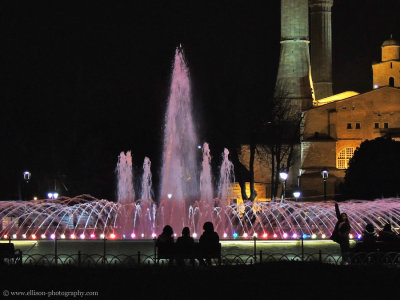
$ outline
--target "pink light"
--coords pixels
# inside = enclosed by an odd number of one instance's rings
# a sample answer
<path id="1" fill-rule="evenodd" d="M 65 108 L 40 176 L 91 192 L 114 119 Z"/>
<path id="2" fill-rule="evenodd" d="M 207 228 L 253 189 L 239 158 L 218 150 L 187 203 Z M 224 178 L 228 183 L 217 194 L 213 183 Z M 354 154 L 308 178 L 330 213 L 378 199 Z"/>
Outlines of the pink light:
<path id="1" fill-rule="evenodd" d="M 53 234 L 55 233 L 51 234 L 51 237 L 50 235 L 51 239 L 55 239 L 55 234 Z"/>
<path id="2" fill-rule="evenodd" d="M 26 239 L 26 234 L 23 234 L 22 237 L 24 239 Z"/>
<path id="3" fill-rule="evenodd" d="M 292 238 L 296 239 L 298 237 L 296 233 L 292 235 Z"/>
<path id="4" fill-rule="evenodd" d="M 152 233 L 152 237 L 155 238 L 157 235 L 154 233 Z"/>
<path id="5" fill-rule="evenodd" d="M 4 239 L 8 239 L 8 235 L 6 234 L 2 237 L 4 237 Z"/>
<path id="6" fill-rule="evenodd" d="M 143 239 L 145 235 L 144 234 L 143 232 L 141 235 L 141 236 Z"/>
<path id="7" fill-rule="evenodd" d="M 286 234 L 288 233 L 284 233 L 283 236 L 284 239 L 286 239 L 288 235 Z"/>
<path id="8" fill-rule="evenodd" d="M 32 234 L 31 238 L 34 240 L 37 238 L 35 234 Z"/>
<path id="9" fill-rule="evenodd" d="M 133 240 L 136 236 L 136 234 L 134 233 L 133 234 L 132 232 L 131 237 Z"/>
<path id="10" fill-rule="evenodd" d="M 75 239 L 76 238 L 75 234 L 71 234 L 70 237 L 71 239 Z"/>
<path id="11" fill-rule="evenodd" d="M 90 236 L 93 240 L 96 236 L 93 232 Z"/>
<path id="12" fill-rule="evenodd" d="M 80 239 L 85 239 L 85 234 L 83 232 L 80 236 Z"/>
<path id="13" fill-rule="evenodd" d="M 349 238 L 352 239 L 353 239 L 354 235 L 353 237 L 353 234 L 349 234 Z"/>
<path id="14" fill-rule="evenodd" d="M 277 234 L 274 234 L 273 237 L 276 238 L 278 237 Z"/>
<path id="15" fill-rule="evenodd" d="M 268 238 L 268 233 L 264 233 L 263 236 L 263 238 L 266 238 L 264 239 Z"/>
<path id="16" fill-rule="evenodd" d="M 43 233 L 41 236 L 42 239 L 45 239 L 46 237 L 45 233 L 44 235 Z"/>
<path id="17" fill-rule="evenodd" d="M 117 236 L 113 233 L 111 233 L 110 236 L 111 239 L 115 239 L 116 237 Z"/>
<path id="18" fill-rule="evenodd" d="M 244 238 L 247 238 L 248 236 L 247 232 L 246 234 L 245 232 L 243 235 Z"/>
<path id="19" fill-rule="evenodd" d="M 227 238 L 228 234 L 227 236 L 227 233 L 224 233 L 223 236 L 225 238 Z"/>
<path id="20" fill-rule="evenodd" d="M 104 239 L 105 237 L 106 236 L 102 233 L 100 236 L 101 239 Z"/>
<path id="21" fill-rule="evenodd" d="M 193 238 L 197 238 L 197 233 L 193 233 L 192 237 L 193 235 Z"/>

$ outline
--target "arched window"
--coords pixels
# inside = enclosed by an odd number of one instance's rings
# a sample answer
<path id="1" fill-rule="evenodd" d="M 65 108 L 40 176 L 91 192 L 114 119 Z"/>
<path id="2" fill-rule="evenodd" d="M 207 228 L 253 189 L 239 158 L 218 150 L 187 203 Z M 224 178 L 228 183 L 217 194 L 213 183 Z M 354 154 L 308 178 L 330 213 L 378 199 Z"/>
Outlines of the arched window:
<path id="1" fill-rule="evenodd" d="M 355 148 L 351 147 L 349 147 L 342 149 L 339 153 L 339 154 L 337 158 L 337 168 L 340 169 L 347 169 L 348 167 L 349 161 L 353 156 Z"/>
<path id="2" fill-rule="evenodd" d="M 394 79 L 395 78 L 391 77 L 389 79 L 389 86 L 394 87 Z"/>

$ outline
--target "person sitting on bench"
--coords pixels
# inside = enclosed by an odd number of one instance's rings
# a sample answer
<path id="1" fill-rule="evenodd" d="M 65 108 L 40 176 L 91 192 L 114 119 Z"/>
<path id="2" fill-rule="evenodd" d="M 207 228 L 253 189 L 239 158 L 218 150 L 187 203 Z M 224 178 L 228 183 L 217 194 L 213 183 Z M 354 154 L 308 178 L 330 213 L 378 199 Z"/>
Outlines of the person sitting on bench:
<path id="1" fill-rule="evenodd" d="M 193 264 L 194 260 L 194 240 L 190 235 L 190 230 L 188 227 L 184 227 L 182 231 L 182 236 L 177 239 L 176 245 L 177 257 L 178 255 L 177 261 L 178 265 L 184 265 L 184 259 L 186 258 L 190 258 Z"/>
<path id="2" fill-rule="evenodd" d="M 203 226 L 204 232 L 201 236 L 199 240 L 201 258 L 200 262 L 204 263 L 203 258 L 205 258 L 208 265 L 211 265 L 211 258 L 216 256 L 215 255 L 218 250 L 219 244 L 219 238 L 218 234 L 214 231 L 214 227 L 212 223 L 210 222 L 206 222 Z"/>
<path id="3" fill-rule="evenodd" d="M 167 225 L 163 228 L 162 232 L 158 237 L 156 242 L 156 246 L 158 250 L 158 258 L 162 258 L 169 259 L 171 264 L 174 254 L 174 245 L 173 230 L 171 226 Z"/>

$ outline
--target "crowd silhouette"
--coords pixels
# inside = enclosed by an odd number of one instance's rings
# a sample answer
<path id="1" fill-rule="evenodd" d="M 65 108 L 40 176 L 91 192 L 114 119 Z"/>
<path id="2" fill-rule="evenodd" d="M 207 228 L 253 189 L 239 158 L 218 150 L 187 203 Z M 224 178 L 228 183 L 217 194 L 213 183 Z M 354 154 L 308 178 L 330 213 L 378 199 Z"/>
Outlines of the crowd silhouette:
<path id="1" fill-rule="evenodd" d="M 212 222 L 205 222 L 203 226 L 204 231 L 197 244 L 190 235 L 190 229 L 187 227 L 183 227 L 182 234 L 174 243 L 174 233 L 172 228 L 169 224 L 164 227 L 162 232 L 158 237 L 156 241 L 157 255 L 158 259 L 168 259 L 171 265 L 175 260 L 178 265 L 185 265 L 185 259 L 189 259 L 193 265 L 196 258 L 201 265 L 211 265 L 211 258 L 220 258 L 221 252 L 221 245 L 219 241 L 218 233 L 214 231 L 214 227 Z"/>

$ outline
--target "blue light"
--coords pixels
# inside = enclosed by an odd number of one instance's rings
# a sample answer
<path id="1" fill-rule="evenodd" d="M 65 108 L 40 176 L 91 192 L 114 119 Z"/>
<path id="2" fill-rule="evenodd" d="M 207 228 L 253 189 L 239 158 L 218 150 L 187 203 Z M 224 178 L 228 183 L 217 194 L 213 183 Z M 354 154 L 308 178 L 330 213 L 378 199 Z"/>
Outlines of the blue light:
<path id="1" fill-rule="evenodd" d="M 304 234 L 302 235 L 303 239 L 305 239 L 309 236 L 305 234 Z"/>
<path id="2" fill-rule="evenodd" d="M 238 236 L 238 235 L 235 231 L 233 234 L 234 239 L 235 238 L 239 237 Z"/>

